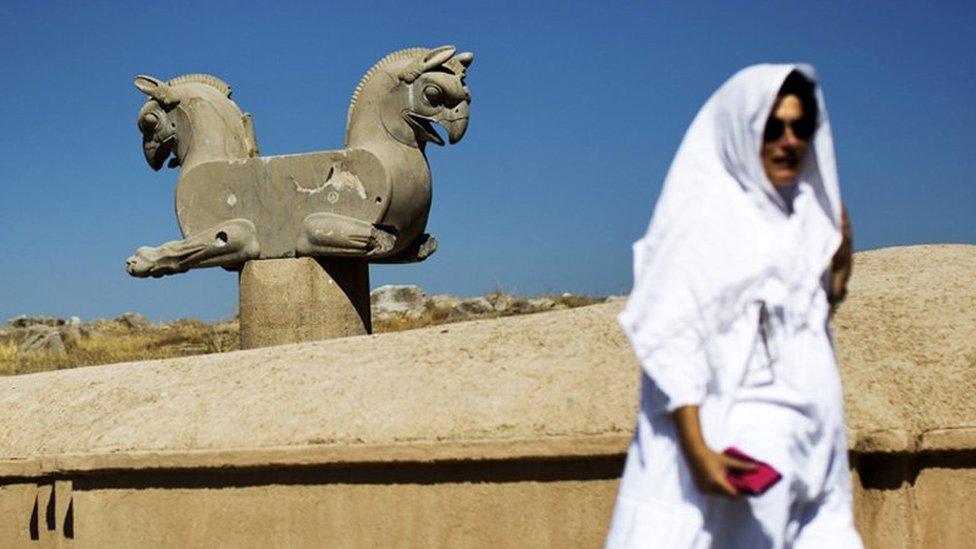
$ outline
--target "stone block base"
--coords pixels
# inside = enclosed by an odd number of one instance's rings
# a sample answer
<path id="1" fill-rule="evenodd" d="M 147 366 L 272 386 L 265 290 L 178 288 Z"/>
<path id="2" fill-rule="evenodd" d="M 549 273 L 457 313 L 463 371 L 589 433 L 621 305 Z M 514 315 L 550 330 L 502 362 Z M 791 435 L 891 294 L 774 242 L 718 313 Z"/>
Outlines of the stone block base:
<path id="1" fill-rule="evenodd" d="M 241 347 L 246 349 L 367 334 L 371 332 L 368 265 L 365 261 L 342 259 L 317 260 L 310 258 L 248 261 L 240 274 L 240 313 Z"/>

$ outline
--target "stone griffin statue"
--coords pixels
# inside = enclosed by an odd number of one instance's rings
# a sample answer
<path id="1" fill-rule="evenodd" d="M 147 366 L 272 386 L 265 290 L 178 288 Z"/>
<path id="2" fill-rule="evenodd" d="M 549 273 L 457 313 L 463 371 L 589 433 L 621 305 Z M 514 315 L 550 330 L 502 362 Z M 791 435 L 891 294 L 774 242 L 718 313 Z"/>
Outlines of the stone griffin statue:
<path id="1" fill-rule="evenodd" d="M 348 112 L 344 150 L 277 156 L 259 156 L 252 121 L 230 98 L 232 88 L 215 76 L 187 74 L 168 81 L 137 75 L 134 85 L 149 97 L 138 116 L 146 162 L 157 171 L 169 160 L 169 166 L 182 168 L 176 192 L 176 214 L 184 238 L 154 247 L 142 247 L 126 260 L 126 270 L 135 277 L 157 277 L 196 268 L 220 266 L 237 271 L 247 260 L 309 256 L 359 258 L 367 262 L 401 263 L 422 261 L 436 250 L 436 240 L 424 232 L 431 204 L 431 177 L 425 153 L 426 143 L 445 144 L 432 123 L 442 125 L 452 145 L 462 139 L 468 124 L 470 94 L 464 79 L 474 54 L 458 53 L 452 45 L 433 49 L 415 48 L 390 53 L 369 70 L 356 88 Z"/>

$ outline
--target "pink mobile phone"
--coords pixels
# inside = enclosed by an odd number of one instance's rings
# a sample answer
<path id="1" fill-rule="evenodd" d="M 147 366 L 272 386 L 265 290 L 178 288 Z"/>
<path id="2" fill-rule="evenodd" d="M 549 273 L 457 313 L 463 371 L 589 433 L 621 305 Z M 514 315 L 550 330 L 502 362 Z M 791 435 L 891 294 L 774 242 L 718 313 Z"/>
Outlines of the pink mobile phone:
<path id="1" fill-rule="evenodd" d="M 728 447 L 723 453 L 731 457 L 757 464 L 757 468 L 752 471 L 729 471 L 727 479 L 736 489 L 745 494 L 753 496 L 761 495 L 774 485 L 781 480 L 782 476 L 775 468 L 748 455 L 734 447 Z"/>

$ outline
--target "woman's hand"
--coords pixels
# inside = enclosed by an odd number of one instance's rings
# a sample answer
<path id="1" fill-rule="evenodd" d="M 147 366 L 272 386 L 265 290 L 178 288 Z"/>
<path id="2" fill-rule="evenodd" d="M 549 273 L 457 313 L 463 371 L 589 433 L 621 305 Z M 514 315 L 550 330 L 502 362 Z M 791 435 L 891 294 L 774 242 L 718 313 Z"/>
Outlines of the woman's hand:
<path id="1" fill-rule="evenodd" d="M 676 425 L 683 453 L 696 486 L 703 494 L 721 495 L 736 499 L 740 495 L 737 489 L 728 482 L 728 471 L 752 471 L 757 467 L 755 464 L 737 459 L 711 450 L 704 441 L 701 431 L 697 406 L 684 406 L 674 411 L 672 415 Z"/>
<path id="2" fill-rule="evenodd" d="M 750 471 L 756 468 L 755 464 L 737 459 L 723 454 L 712 451 L 707 447 L 691 455 L 685 454 L 692 476 L 697 488 L 703 493 L 737 498 L 740 494 L 738 490 L 728 482 L 728 471 Z"/>

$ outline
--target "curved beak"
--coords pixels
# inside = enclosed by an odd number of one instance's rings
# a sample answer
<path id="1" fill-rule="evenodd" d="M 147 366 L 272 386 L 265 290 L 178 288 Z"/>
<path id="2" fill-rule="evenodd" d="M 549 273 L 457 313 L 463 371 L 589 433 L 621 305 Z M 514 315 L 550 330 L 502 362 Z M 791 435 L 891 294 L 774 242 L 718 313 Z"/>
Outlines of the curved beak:
<path id="1" fill-rule="evenodd" d="M 450 144 L 454 144 L 461 140 L 465 134 L 468 123 L 468 117 L 463 118 L 448 120 L 441 122 L 442 127 L 444 127 L 448 134 L 448 139 Z"/>
<path id="2" fill-rule="evenodd" d="M 147 163 L 152 169 L 156 171 L 160 170 L 171 153 L 173 140 L 169 139 L 161 143 L 155 140 L 143 138 L 143 150 Z"/>
<path id="3" fill-rule="evenodd" d="M 454 144 L 462 139 L 467 129 L 469 117 L 469 101 L 463 101 L 452 109 L 443 111 L 443 114 L 436 117 L 436 122 L 442 126 L 447 131 L 449 143 Z"/>

